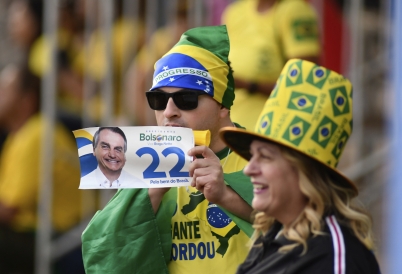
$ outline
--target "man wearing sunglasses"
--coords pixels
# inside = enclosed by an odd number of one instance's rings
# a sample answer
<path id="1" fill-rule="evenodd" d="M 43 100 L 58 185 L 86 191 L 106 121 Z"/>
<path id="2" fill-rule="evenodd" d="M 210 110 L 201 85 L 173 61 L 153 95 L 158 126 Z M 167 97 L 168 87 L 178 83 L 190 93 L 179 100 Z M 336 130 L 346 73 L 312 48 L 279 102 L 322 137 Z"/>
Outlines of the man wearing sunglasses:
<path id="1" fill-rule="evenodd" d="M 194 160 L 190 166 L 191 186 L 175 188 L 151 188 L 144 191 L 138 190 L 120 190 L 107 206 L 95 216 L 83 234 L 83 244 L 84 262 L 87 273 L 97 273 L 110 271 L 116 273 L 205 273 L 209 272 L 222 273 L 234 273 L 239 263 L 243 261 L 247 252 L 246 246 L 252 231 L 250 223 L 252 190 L 252 186 L 241 171 L 246 163 L 237 155 L 231 152 L 218 136 L 219 129 L 226 126 L 240 126 L 233 123 L 230 118 L 230 111 L 234 98 L 234 82 L 228 59 L 229 49 L 229 41 L 225 25 L 192 29 L 184 33 L 178 43 L 156 63 L 152 88 L 146 94 L 149 105 L 155 112 L 158 126 L 177 127 L 187 127 L 196 130 L 211 130 L 211 141 L 209 147 L 197 146 L 188 151 L 188 155 L 193 156 Z M 105 227 L 105 223 L 114 223 L 113 228 Z"/>

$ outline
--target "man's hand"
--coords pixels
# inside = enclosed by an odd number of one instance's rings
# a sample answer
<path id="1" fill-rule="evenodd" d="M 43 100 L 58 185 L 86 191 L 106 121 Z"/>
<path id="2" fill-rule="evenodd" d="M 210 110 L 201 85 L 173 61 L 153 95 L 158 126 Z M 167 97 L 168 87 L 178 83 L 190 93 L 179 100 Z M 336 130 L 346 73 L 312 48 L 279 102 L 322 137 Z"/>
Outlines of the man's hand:
<path id="1" fill-rule="evenodd" d="M 223 169 L 218 158 L 212 150 L 205 146 L 197 146 L 188 151 L 188 155 L 195 157 L 197 155 L 201 155 L 205 158 L 198 158 L 193 161 L 190 166 L 189 171 L 190 174 L 193 178 L 191 185 L 203 193 L 206 199 L 210 202 L 218 205 L 222 207 L 243 219 L 249 222 L 252 210 L 251 206 L 246 203 L 231 187 L 225 184 L 223 176 Z"/>
<path id="2" fill-rule="evenodd" d="M 170 190 L 171 189 L 167 187 L 165 188 L 149 188 L 148 190 L 148 194 L 150 198 L 153 209 L 155 214 L 156 214 L 159 208 L 161 202 L 163 198 L 164 194 Z"/>
<path id="3" fill-rule="evenodd" d="M 190 175 L 193 179 L 191 185 L 204 194 L 206 199 L 211 202 L 219 205 L 224 198 L 227 193 L 228 189 L 224 182 L 223 175 L 223 170 L 221 166 L 219 158 L 215 154 L 211 149 L 205 146 L 197 146 L 189 150 L 188 155 L 195 157 L 197 155 L 201 155 L 205 158 L 196 158 L 191 164 L 189 170 Z"/>
<path id="4" fill-rule="evenodd" d="M 227 195 L 229 191 L 228 187 L 225 185 L 223 177 L 223 171 L 219 159 L 211 149 L 205 146 L 198 146 L 189 150 L 188 155 L 195 157 L 197 155 L 202 155 L 204 158 L 195 159 L 190 165 L 189 170 L 190 175 L 193 179 L 191 185 L 203 193 L 206 199 L 211 202 L 219 205 Z M 171 188 L 150 188 L 148 192 L 155 214 L 158 211 L 163 195 Z"/>

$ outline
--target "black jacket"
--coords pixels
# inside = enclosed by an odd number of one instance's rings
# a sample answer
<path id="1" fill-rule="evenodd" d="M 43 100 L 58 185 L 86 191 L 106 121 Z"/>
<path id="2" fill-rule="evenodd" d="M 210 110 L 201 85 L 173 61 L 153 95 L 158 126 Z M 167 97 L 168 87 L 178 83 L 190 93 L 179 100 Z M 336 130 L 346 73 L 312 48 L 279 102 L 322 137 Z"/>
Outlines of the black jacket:
<path id="1" fill-rule="evenodd" d="M 378 263 L 373 253 L 364 246 L 347 227 L 339 225 L 334 216 L 327 216 L 324 229 L 325 235 L 310 237 L 307 241 L 308 248 L 306 253 L 301 255 L 303 248 L 300 244 L 292 250 L 286 253 L 278 252 L 278 249 L 284 245 L 294 243 L 286 239 L 283 235 L 275 238 L 281 228 L 281 223 L 275 223 L 271 229 L 264 237 L 260 237 L 255 244 L 263 243 L 257 247 L 253 247 L 250 252 L 244 263 L 239 266 L 237 274 L 241 274 L 245 273 L 252 274 L 266 273 L 273 274 L 290 274 L 294 273 L 301 274 L 327 273 L 344 274 L 379 274 L 380 272 Z"/>

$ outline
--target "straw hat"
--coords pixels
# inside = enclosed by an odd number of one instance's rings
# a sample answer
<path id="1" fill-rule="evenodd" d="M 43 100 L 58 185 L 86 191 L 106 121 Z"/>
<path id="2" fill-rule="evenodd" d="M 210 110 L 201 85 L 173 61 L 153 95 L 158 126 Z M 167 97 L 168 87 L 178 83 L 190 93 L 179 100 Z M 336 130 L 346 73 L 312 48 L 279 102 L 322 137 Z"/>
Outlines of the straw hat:
<path id="1" fill-rule="evenodd" d="M 336 183 L 340 184 L 349 188 L 357 194 L 357 188 L 351 181 L 339 172 L 336 168 L 343 150 L 352 131 L 352 84 L 343 76 L 335 72 L 307 61 L 298 59 L 291 59 L 285 65 L 270 96 L 267 100 L 256 124 L 254 132 L 230 127 L 221 128 L 220 136 L 231 149 L 247 160 L 251 159 L 250 150 L 250 145 L 253 140 L 269 141 L 297 151 L 316 161 L 319 166 L 326 168 Z"/>

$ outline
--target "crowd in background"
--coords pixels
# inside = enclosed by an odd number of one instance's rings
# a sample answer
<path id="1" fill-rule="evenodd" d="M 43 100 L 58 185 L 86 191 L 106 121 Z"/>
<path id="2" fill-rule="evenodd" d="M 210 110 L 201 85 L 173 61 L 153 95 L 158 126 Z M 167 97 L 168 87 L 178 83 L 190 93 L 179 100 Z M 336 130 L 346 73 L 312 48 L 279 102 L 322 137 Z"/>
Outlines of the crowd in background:
<path id="1" fill-rule="evenodd" d="M 82 192 L 78 190 L 79 180 L 79 167 L 72 131 L 80 128 L 104 125 L 105 115 L 109 115 L 109 121 L 115 126 L 131 126 L 156 125 L 153 112 L 146 103 L 145 92 L 152 86 L 153 63 L 173 46 L 184 31 L 197 25 L 214 25 L 225 23 L 234 37 L 238 29 L 231 29 L 230 24 L 234 18 L 226 8 L 234 1 L 227 0 L 217 1 L 211 0 L 198 2 L 185 0 L 159 1 L 137 0 L 129 6 L 127 0 L 110 1 L 112 9 L 111 36 L 104 32 L 104 26 L 107 15 L 102 1 L 80 0 L 59 0 L 56 53 L 56 116 L 57 124 L 54 145 L 57 157 L 53 169 L 55 201 L 53 205 L 54 223 L 54 237 L 58 236 L 79 223 L 84 218 L 80 201 Z M 50 69 L 49 41 L 44 31 L 44 0 L 13 0 L 7 2 L 6 22 L 7 40 L 18 56 L 12 62 L 1 67 L 0 80 L 0 145 L 3 149 L 0 153 L 0 228 L 10 234 L 0 234 L 0 247 L 6 235 L 23 234 L 32 251 L 34 247 L 38 188 L 40 184 L 39 174 L 41 129 L 42 123 L 40 116 L 40 80 Z M 263 103 L 274 86 L 269 80 L 278 78 L 276 74 L 264 79 L 259 76 L 255 79 L 242 72 L 242 65 L 238 63 L 233 63 L 236 82 L 245 101 L 250 96 Z M 314 24 L 308 35 L 315 37 L 311 51 L 288 51 L 289 55 L 279 50 L 277 55 L 284 54 L 276 69 L 278 75 L 286 60 L 293 56 L 324 63 L 328 48 L 321 48 L 319 31 L 323 28 Z M 82 270 L 79 247 L 53 267 L 57 273 L 78 273 Z M 23 205 L 25 214 L 17 220 L 11 217 L 20 214 L 14 201 L 22 199 L 30 202 Z M 26 182 L 21 186 L 11 185 L 4 182 L 16 178 Z M 3 94 L 10 96 L 8 108 L 2 109 Z M 12 160 L 20 164 L 18 168 L 8 166 L 5 162 Z M 65 181 L 76 181 L 76 185 L 71 188 L 66 189 Z M 111 45 L 111 65 L 108 59 L 107 45 Z M 23 85 L 26 78 L 36 85 Z M 10 174 L 23 173 L 27 176 L 4 176 Z M 245 117 L 244 110 L 241 111 L 237 117 Z M 110 93 L 111 97 L 104 96 L 107 88 Z M 241 57 L 241 49 L 233 47 L 237 52 Z M 246 78 L 237 77 L 236 70 Z M 336 6 L 344 1 L 332 1 Z M 262 90 L 265 83 L 269 91 Z M 333 55 L 339 56 L 339 52 L 332 51 Z M 33 257 L 27 257 L 27 261 L 32 262 Z M 152 10 L 158 12 L 152 17 Z M 11 94 L 18 91 L 18 97 Z M 197 21 L 196 13 L 201 18 Z M 16 191 L 8 191 L 14 187 Z"/>

